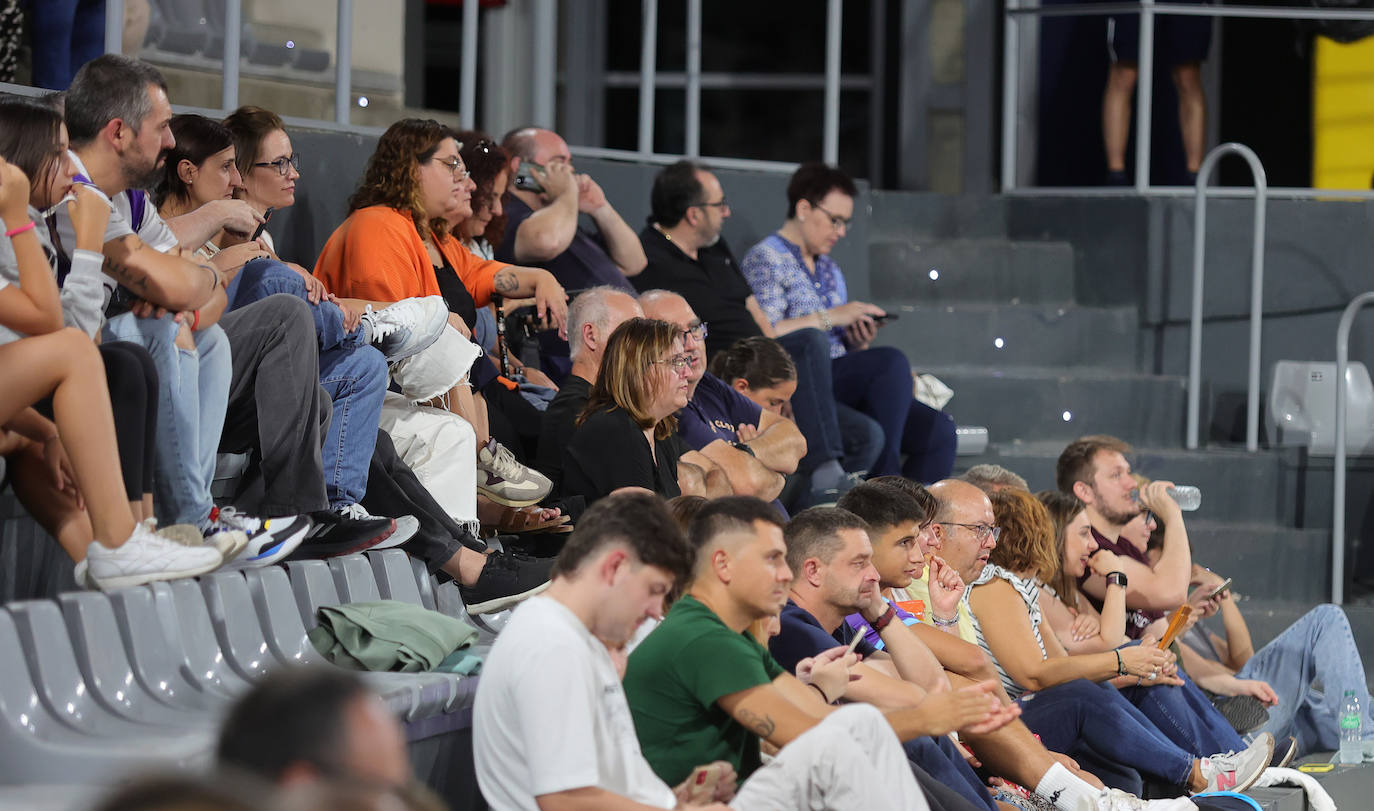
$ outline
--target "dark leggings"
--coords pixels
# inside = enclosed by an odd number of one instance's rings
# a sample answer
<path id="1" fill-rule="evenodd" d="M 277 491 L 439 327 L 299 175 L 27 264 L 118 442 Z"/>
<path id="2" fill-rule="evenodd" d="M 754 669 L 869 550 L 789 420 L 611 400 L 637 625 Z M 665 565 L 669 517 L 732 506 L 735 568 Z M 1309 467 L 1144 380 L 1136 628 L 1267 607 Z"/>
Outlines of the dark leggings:
<path id="1" fill-rule="evenodd" d="M 153 490 L 154 460 L 154 445 L 157 429 L 158 376 L 150 354 L 140 345 L 124 341 L 106 341 L 98 346 L 106 373 L 121 469 L 127 498 L 130 502 L 139 501 Z M 49 396 L 35 405 L 35 409 L 49 419 L 53 419 L 52 400 Z"/>

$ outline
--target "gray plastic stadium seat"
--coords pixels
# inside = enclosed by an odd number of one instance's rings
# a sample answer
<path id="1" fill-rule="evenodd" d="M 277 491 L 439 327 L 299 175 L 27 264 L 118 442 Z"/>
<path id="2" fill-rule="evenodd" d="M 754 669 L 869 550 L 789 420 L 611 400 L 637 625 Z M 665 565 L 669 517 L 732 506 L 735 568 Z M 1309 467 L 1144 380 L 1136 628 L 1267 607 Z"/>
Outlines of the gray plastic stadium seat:
<path id="1" fill-rule="evenodd" d="M 377 588 L 383 599 L 394 600 L 424 607 L 417 582 L 409 561 L 409 557 L 404 551 L 397 549 L 389 549 L 365 554 L 371 566 Z"/>
<path id="2" fill-rule="evenodd" d="M 183 673 L 206 690 L 235 698 L 248 690 L 252 683 L 241 676 L 229 663 L 220 648 L 207 609 L 195 583 L 190 584 L 193 590 L 190 594 L 182 591 L 180 600 L 169 582 L 157 582 L 149 585 L 169 645 L 181 652 L 185 663 Z"/>
<path id="3" fill-rule="evenodd" d="M 382 599 L 377 583 L 367 559 L 360 554 L 331 558 L 327 562 L 334 579 L 341 603 L 376 601 Z"/>
<path id="4" fill-rule="evenodd" d="M 418 587 L 422 605 L 429 610 L 437 610 L 434 593 L 435 585 L 435 580 L 430 574 L 423 561 L 415 557 L 407 556 L 411 568 Z"/>
<path id="5" fill-rule="evenodd" d="M 163 701 L 174 706 L 200 709 L 223 710 L 232 694 L 227 685 L 222 691 L 193 677 L 189 661 L 179 646 L 173 647 L 157 613 L 153 594 L 146 586 L 115 591 L 108 594 L 116 623 L 136 680 L 143 688 Z M 80 599 L 80 595 L 64 595 L 64 598 Z"/>
<path id="6" fill-rule="evenodd" d="M 0 755 L 0 784 L 11 785 L 41 783 L 90 784 L 107 783 L 149 766 L 172 767 L 192 767 L 204 764 L 204 754 L 191 752 L 179 742 L 152 738 L 133 737 L 122 740 L 115 747 L 110 740 L 87 736 L 59 722 L 49 714 L 34 687 L 24 661 L 24 651 L 11 614 L 0 610 Z"/>
<path id="7" fill-rule="evenodd" d="M 130 720 L 176 727 L 209 726 L 217 720 L 217 714 L 203 708 L 181 707 L 160 701 L 145 690 L 136 678 L 120 636 L 110 601 L 104 594 L 96 592 L 79 592 L 60 595 L 59 602 L 77 663 L 86 684 L 96 701 L 110 711 Z"/>
<path id="8" fill-rule="evenodd" d="M 190 753 L 208 753 L 212 746 L 212 735 L 208 729 L 173 729 L 144 719 L 132 720 L 118 715 L 97 702 L 82 678 L 58 606 L 49 600 L 12 603 L 7 608 L 19 636 L 24 658 L 43 705 L 58 720 L 87 735 L 100 738 L 118 738 L 122 744 L 138 745 L 138 739 L 154 736 L 165 741 L 175 740 L 181 750 Z"/>
<path id="9" fill-rule="evenodd" d="M 363 674 L 397 712 L 409 721 L 434 716 L 447 711 L 464 694 L 459 685 L 464 677 L 440 673 L 381 673 L 369 672 Z M 318 656 L 310 642 L 304 638 L 307 629 L 316 627 L 315 611 L 321 606 L 338 605 L 348 601 L 341 600 L 332 577 L 327 577 L 329 568 L 323 561 L 294 561 L 287 564 L 297 605 L 305 621 L 299 626 L 291 627 L 287 613 L 274 613 L 273 621 L 280 624 L 280 636 L 288 640 L 299 633 L 300 644 L 311 648 L 311 655 Z M 259 588 L 264 595 L 271 593 L 277 606 L 286 602 L 285 594 L 281 594 L 281 580 L 264 569 L 259 572 Z M 397 707 L 396 690 L 411 690 L 412 699 L 409 707 Z M 364 571 L 353 573 L 359 579 L 364 574 L 371 580 L 370 571 L 366 571 L 366 561 L 360 556 L 353 556 L 363 563 Z M 373 580 L 371 591 L 375 593 L 376 586 Z M 368 591 L 358 583 L 359 590 Z"/>

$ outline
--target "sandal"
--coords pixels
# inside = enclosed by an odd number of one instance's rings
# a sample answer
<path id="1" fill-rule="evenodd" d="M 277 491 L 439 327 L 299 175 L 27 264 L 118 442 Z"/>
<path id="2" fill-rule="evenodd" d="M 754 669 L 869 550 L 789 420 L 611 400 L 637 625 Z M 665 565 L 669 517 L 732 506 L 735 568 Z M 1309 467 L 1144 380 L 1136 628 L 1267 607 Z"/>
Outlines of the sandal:
<path id="1" fill-rule="evenodd" d="M 519 508 L 509 507 L 502 511 L 499 522 L 495 524 L 484 524 L 484 528 L 494 529 L 498 534 L 513 534 L 547 532 L 569 532 L 573 529 L 570 525 L 571 517 L 560 513 L 552 518 L 544 519 L 540 517 L 546 508 L 535 506 Z"/>

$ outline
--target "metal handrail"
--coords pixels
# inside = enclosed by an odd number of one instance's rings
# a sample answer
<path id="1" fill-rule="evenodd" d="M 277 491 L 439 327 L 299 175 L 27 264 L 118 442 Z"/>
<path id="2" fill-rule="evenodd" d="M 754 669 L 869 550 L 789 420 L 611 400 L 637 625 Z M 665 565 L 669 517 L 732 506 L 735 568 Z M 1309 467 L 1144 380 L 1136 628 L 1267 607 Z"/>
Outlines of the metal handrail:
<path id="1" fill-rule="evenodd" d="M 1374 292 L 1366 292 L 1354 298 L 1343 311 L 1337 331 L 1336 346 L 1336 402 L 1332 529 L 1332 602 L 1338 605 L 1343 604 L 1344 580 L 1346 473 L 1346 459 L 1347 409 L 1346 394 L 1349 359 L 1349 338 L 1355 317 L 1361 309 L 1374 302 Z"/>
<path id="2" fill-rule="evenodd" d="M 1228 154 L 1237 154 L 1244 158 L 1251 169 L 1255 200 L 1252 255 L 1249 361 L 1249 372 L 1247 392 L 1246 449 L 1251 452 L 1258 450 L 1258 422 L 1261 333 L 1263 294 L 1263 259 L 1267 179 L 1261 162 L 1253 150 L 1242 144 L 1232 142 L 1218 145 L 1206 155 L 1198 172 L 1195 187 L 1195 204 L 1192 307 L 1189 343 L 1189 369 L 1186 447 L 1191 450 L 1197 449 L 1201 371 L 1201 356 L 1206 226 L 1207 186 L 1217 163 Z"/>

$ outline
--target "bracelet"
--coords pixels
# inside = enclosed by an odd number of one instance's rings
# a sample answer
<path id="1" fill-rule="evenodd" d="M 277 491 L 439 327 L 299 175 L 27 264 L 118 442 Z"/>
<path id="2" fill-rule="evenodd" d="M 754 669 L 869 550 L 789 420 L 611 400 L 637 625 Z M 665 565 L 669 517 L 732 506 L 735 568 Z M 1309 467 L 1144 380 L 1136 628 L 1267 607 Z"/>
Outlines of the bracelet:
<path id="1" fill-rule="evenodd" d="M 873 631 L 880 634 L 892 621 L 896 615 L 895 608 L 889 603 L 885 612 L 876 620 L 870 625 Z"/>
<path id="2" fill-rule="evenodd" d="M 941 618 L 933 613 L 932 610 L 931 617 L 934 624 L 938 627 L 953 627 L 958 625 L 959 619 L 957 613 L 954 618 L 946 620 Z"/>
<path id="3" fill-rule="evenodd" d="M 216 287 L 220 284 L 220 277 L 217 271 L 212 267 L 208 265 L 200 265 L 211 274 L 212 282 L 209 289 L 213 292 Z"/>
<path id="4" fill-rule="evenodd" d="M 36 225 L 35 221 L 30 220 L 27 224 L 10 229 L 6 231 L 5 235 L 7 238 L 11 238 L 15 236 L 34 229 Z"/>
<path id="5" fill-rule="evenodd" d="M 826 309 L 824 308 L 817 311 L 818 321 L 820 322 L 822 331 L 828 333 L 833 330 L 833 325 Z"/>
<path id="6" fill-rule="evenodd" d="M 1124 667 L 1121 655 L 1119 650 L 1114 650 L 1117 662 L 1117 675 L 1128 675 L 1128 673 Z"/>
<path id="7" fill-rule="evenodd" d="M 197 330 L 200 318 L 200 309 L 193 310 L 194 315 L 193 324 L 191 325 L 191 329 L 193 332 Z"/>
<path id="8" fill-rule="evenodd" d="M 825 694 L 823 690 L 819 686 L 813 682 L 807 684 L 814 689 L 819 693 L 823 700 L 827 704 L 831 704 L 832 702 Z"/>

